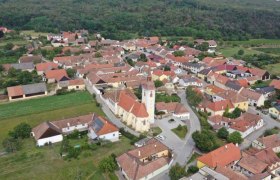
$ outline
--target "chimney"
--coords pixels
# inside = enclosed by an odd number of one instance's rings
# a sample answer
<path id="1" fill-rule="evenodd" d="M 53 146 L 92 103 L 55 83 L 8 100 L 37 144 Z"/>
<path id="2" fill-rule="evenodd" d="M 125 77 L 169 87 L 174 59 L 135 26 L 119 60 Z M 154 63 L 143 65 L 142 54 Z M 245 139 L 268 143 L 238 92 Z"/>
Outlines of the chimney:
<path id="1" fill-rule="evenodd" d="M 156 148 L 157 146 L 155 143 L 154 147 Z"/>
<path id="2" fill-rule="evenodd" d="M 236 147 L 238 147 L 238 143 L 236 143 Z"/>
<path id="3" fill-rule="evenodd" d="M 226 144 L 225 147 L 226 150 L 228 148 Z"/>
<path id="4" fill-rule="evenodd" d="M 141 154 L 140 149 L 138 152 L 138 155 L 140 158 Z"/>

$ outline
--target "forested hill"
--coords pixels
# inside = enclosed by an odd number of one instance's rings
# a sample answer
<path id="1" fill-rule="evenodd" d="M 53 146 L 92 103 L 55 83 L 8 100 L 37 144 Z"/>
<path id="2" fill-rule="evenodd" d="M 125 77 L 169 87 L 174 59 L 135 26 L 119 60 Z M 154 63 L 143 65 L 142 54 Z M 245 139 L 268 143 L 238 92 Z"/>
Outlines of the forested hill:
<path id="1" fill-rule="evenodd" d="M 280 38 L 280 3 L 275 0 L 0 0 L 0 26 L 6 26 L 17 29 L 33 29 L 37 31 L 52 32 L 56 32 L 60 30 L 72 30 L 82 28 L 88 29 L 92 32 L 100 32 L 108 38 L 117 39 L 125 39 L 137 36 L 149 36 L 153 35 L 168 36 L 190 36 L 209 39 L 209 38 L 229 40 L 240 40 L 250 38 Z"/>

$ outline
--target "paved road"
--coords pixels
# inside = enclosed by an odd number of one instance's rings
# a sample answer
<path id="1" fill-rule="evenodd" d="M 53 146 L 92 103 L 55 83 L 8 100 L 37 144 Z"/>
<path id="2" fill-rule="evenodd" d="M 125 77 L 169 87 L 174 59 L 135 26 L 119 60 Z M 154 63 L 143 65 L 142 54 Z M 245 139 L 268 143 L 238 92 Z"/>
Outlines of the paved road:
<path id="1" fill-rule="evenodd" d="M 157 125 L 163 130 L 162 135 L 163 135 L 167 138 L 163 141 L 166 145 L 172 149 L 175 154 L 175 156 L 174 163 L 178 163 L 181 165 L 185 165 L 187 161 L 191 156 L 192 152 L 195 148 L 195 144 L 191 136 L 193 132 L 194 132 L 201 129 L 199 120 L 195 113 L 192 110 L 187 102 L 185 93 L 184 91 L 180 91 L 179 90 L 178 95 L 181 99 L 181 101 L 184 105 L 189 111 L 190 113 L 190 120 L 180 121 L 182 120 L 176 119 L 176 122 L 170 123 L 168 121 L 170 118 L 159 120 L 156 121 L 156 125 Z M 188 132 L 186 136 L 183 140 L 177 137 L 171 130 L 171 129 L 176 128 L 179 124 L 188 126 Z"/>
<path id="2" fill-rule="evenodd" d="M 259 113 L 263 119 L 265 124 L 264 125 L 262 128 L 256 131 L 255 131 L 249 135 L 245 138 L 243 143 L 240 146 L 241 149 L 245 149 L 249 147 L 253 141 L 262 135 L 266 131 L 264 130 L 275 128 L 273 127 L 277 127 L 280 128 L 280 123 L 272 118 L 268 115 L 266 115 L 257 110 L 253 107 L 249 107 L 248 112 L 255 114 Z"/>

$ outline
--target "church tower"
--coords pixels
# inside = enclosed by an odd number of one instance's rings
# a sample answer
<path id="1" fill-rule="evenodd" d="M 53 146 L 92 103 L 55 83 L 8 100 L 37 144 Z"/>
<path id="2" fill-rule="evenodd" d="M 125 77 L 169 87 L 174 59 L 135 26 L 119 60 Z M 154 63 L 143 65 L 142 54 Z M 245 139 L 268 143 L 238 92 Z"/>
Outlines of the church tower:
<path id="1" fill-rule="evenodd" d="M 147 83 L 146 81 L 143 85 L 142 83 L 142 103 L 144 103 L 146 107 L 147 111 L 149 115 L 148 119 L 150 123 L 154 123 L 155 104 L 155 88 L 154 83 L 151 78 L 150 75 L 147 79 Z"/>

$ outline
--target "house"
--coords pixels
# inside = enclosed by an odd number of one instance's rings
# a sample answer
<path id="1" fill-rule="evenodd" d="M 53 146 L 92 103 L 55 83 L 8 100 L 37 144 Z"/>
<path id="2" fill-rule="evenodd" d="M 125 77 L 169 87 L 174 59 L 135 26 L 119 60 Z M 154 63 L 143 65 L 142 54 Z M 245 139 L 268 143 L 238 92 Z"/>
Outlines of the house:
<path id="1" fill-rule="evenodd" d="M 270 73 L 267 71 L 262 69 L 256 68 L 250 68 L 249 71 L 252 75 L 260 77 L 260 80 L 269 80 L 270 78 Z"/>
<path id="2" fill-rule="evenodd" d="M 163 102 L 160 102 L 156 103 L 156 110 L 159 112 L 164 112 L 166 116 L 167 115 L 171 115 L 178 118 L 183 118 L 188 119 L 190 118 L 190 114 L 186 108 L 185 108 L 183 104 L 176 102 L 171 102 L 167 103 Z"/>
<path id="3" fill-rule="evenodd" d="M 222 75 L 217 73 L 212 72 L 208 74 L 207 77 L 207 81 L 214 85 L 219 87 L 220 88 L 225 89 L 229 89 L 226 87 L 226 83 L 231 80 L 225 76 Z"/>
<path id="4" fill-rule="evenodd" d="M 47 88 L 45 83 L 38 83 L 36 84 L 22 85 L 10 87 L 7 88 L 8 96 L 10 101 L 15 100 L 23 99 L 27 99 L 44 96 L 47 95 Z"/>
<path id="5" fill-rule="evenodd" d="M 35 138 L 37 146 L 43 146 L 46 144 L 50 144 L 62 141 L 64 135 L 68 135 L 76 131 L 82 132 L 89 131 L 89 137 L 93 137 L 94 133 L 94 139 L 103 139 L 115 141 L 118 139 L 119 135 L 118 129 L 110 122 L 102 117 L 98 116 L 94 114 L 85 115 L 56 121 L 48 122 L 44 122 L 40 124 L 32 129 L 32 135 Z"/>
<path id="6" fill-rule="evenodd" d="M 121 172 L 125 178 L 125 179 L 130 180 L 138 180 L 151 179 L 161 173 L 167 170 L 170 166 L 172 162 L 172 158 L 173 156 L 171 150 L 161 142 L 153 138 L 146 142 L 144 146 L 131 150 L 117 157 L 116 159 Z"/>
<path id="7" fill-rule="evenodd" d="M 218 166 L 225 167 L 230 167 L 232 166 L 241 159 L 241 152 L 239 148 L 232 143 L 230 143 L 225 145 L 224 145 L 212 151 L 197 158 L 197 167 L 200 168 L 206 166 L 213 169 L 217 168 Z"/>
<path id="8" fill-rule="evenodd" d="M 165 79 L 169 80 L 171 77 L 175 76 L 175 73 L 172 71 L 167 71 L 156 69 L 158 70 L 154 70 L 152 73 L 152 79 L 153 81 L 158 80 L 163 81 Z"/>
<path id="9" fill-rule="evenodd" d="M 280 151 L 280 140 L 279 135 L 275 134 L 267 136 L 264 137 L 261 137 L 257 139 L 252 142 L 252 147 L 256 148 L 257 149 L 261 149 L 272 148 L 272 149 L 275 153 L 279 153 Z"/>
<path id="10" fill-rule="evenodd" d="M 223 127 L 228 128 L 229 128 L 231 121 L 231 119 L 226 117 L 224 117 L 220 115 L 216 115 L 208 117 L 207 122 L 208 120 L 208 123 L 212 126 L 214 130 L 217 130 Z"/>
<path id="11" fill-rule="evenodd" d="M 223 91 L 227 91 L 214 85 L 209 85 L 205 87 L 205 93 L 211 96 L 212 97 L 217 94 L 220 93 L 225 92 Z"/>
<path id="12" fill-rule="evenodd" d="M 280 161 L 279 157 L 278 157 L 272 149 L 273 148 L 267 148 L 262 150 L 254 149 L 256 148 L 251 148 L 242 152 L 242 159 L 235 165 L 234 169 L 241 172 L 247 176 L 250 177 L 257 177 L 254 175 L 258 175 L 263 174 L 264 177 L 269 177 L 269 173 L 272 177 L 277 177 L 274 179 L 279 179 Z M 268 172 L 268 175 L 265 175 L 265 172 Z"/>
<path id="13" fill-rule="evenodd" d="M 63 136 L 61 130 L 52 124 L 53 123 L 48 122 L 44 122 L 42 123 L 34 128 L 33 128 L 31 133 L 33 137 L 34 137 L 36 141 L 36 145 L 39 146 L 43 146 L 48 144 L 52 144 L 55 143 L 60 142 L 63 140 Z"/>
<path id="14" fill-rule="evenodd" d="M 203 79 L 201 80 L 207 81 L 207 78 L 208 74 L 212 72 L 212 69 L 208 68 L 206 69 L 204 69 L 198 72 L 197 74 L 198 78 Z"/>
<path id="15" fill-rule="evenodd" d="M 209 102 L 203 105 L 205 108 L 206 112 L 210 113 L 212 115 L 220 115 L 222 116 L 224 112 L 228 109 L 229 112 L 232 112 L 234 110 L 234 106 L 230 100 L 220 100 L 222 101 L 213 102 Z"/>
<path id="16" fill-rule="evenodd" d="M 61 81 L 65 81 L 69 80 L 69 78 L 65 69 L 59 69 L 57 70 L 49 70 L 45 72 L 45 76 L 44 80 L 48 82 L 46 83 L 53 83 Z"/>
<path id="17" fill-rule="evenodd" d="M 57 89 L 61 89 L 74 90 L 85 90 L 85 84 L 83 79 L 72 79 L 74 80 L 59 81 L 57 84 Z"/>
<path id="18" fill-rule="evenodd" d="M 256 88 L 256 92 L 257 92 L 264 95 L 264 96 L 266 100 L 273 96 L 275 94 L 275 90 L 273 86 L 266 86 L 268 87 L 264 87 Z"/>
<path id="19" fill-rule="evenodd" d="M 185 64 L 184 62 L 182 66 L 186 69 L 189 70 L 193 73 L 196 74 L 204 69 L 206 66 L 205 64 L 200 63 L 186 62 Z"/>
<path id="20" fill-rule="evenodd" d="M 179 85 L 183 87 L 193 86 L 202 87 L 203 85 L 202 81 L 196 78 L 192 77 L 188 78 L 184 78 L 179 80 Z"/>
<path id="21" fill-rule="evenodd" d="M 51 70 L 58 69 L 58 64 L 51 62 L 45 62 L 47 63 L 42 63 L 36 64 L 36 65 L 35 67 L 38 75 L 43 75 L 46 71 Z"/>
<path id="22" fill-rule="evenodd" d="M 36 55 L 25 55 L 21 57 L 20 57 L 18 61 L 20 63 L 32 63 L 36 64 L 37 63 L 41 63 L 42 61 L 42 56 Z"/>
<path id="23" fill-rule="evenodd" d="M 269 85 L 270 86 L 274 87 L 275 89 L 280 90 L 280 80 L 273 79 Z"/>
<path id="24" fill-rule="evenodd" d="M 242 88 L 242 90 L 240 92 L 241 95 L 245 97 L 249 101 L 249 105 L 253 106 L 260 107 L 264 105 L 265 98 L 264 95 L 252 90 L 250 90 L 246 88 Z"/>
<path id="25" fill-rule="evenodd" d="M 106 119 L 100 116 L 94 115 L 93 118 L 92 122 L 89 125 L 88 137 L 91 139 L 109 140 L 110 141 L 114 142 L 119 140 L 119 130 L 113 123 Z"/>
<path id="26" fill-rule="evenodd" d="M 274 117 L 272 118 L 280 119 L 280 104 L 275 104 L 273 107 L 269 108 L 269 112 L 270 116 Z"/>
<path id="27" fill-rule="evenodd" d="M 241 135 L 243 139 L 244 138 L 253 132 L 259 129 L 264 126 L 264 121 L 261 116 L 249 113 L 243 113 L 240 117 L 231 120 L 230 125 L 228 131 L 231 133 L 235 131 L 239 131 Z"/>
<path id="28" fill-rule="evenodd" d="M 247 98 L 246 98 L 239 93 L 235 92 L 231 90 L 227 90 L 219 92 L 212 96 L 214 102 L 222 100 L 226 100 L 227 99 L 231 101 L 234 106 L 234 108 L 238 108 L 244 111 L 247 111 L 248 109 L 249 102 L 248 102 Z"/>
<path id="29" fill-rule="evenodd" d="M 3 66 L 5 70 L 5 71 L 9 71 L 9 69 L 13 68 L 17 70 L 32 72 L 34 69 L 34 64 L 31 62 L 27 62 L 29 63 L 22 63 L 8 64 L 4 64 Z"/>
<path id="30" fill-rule="evenodd" d="M 225 88 L 230 90 L 238 92 L 243 88 L 238 82 L 239 81 L 232 80 L 228 80 L 225 85 Z"/>

